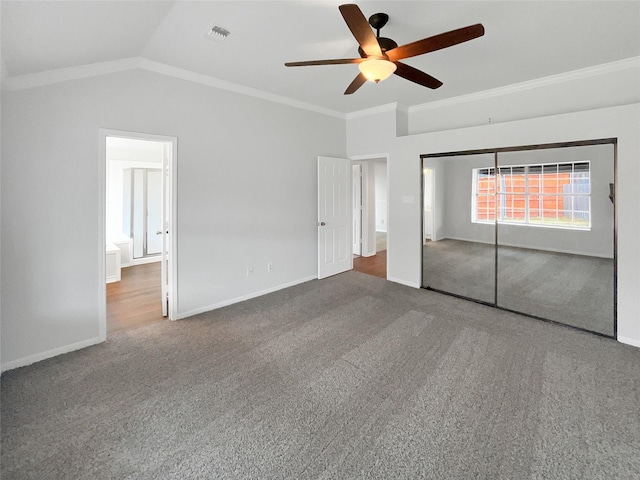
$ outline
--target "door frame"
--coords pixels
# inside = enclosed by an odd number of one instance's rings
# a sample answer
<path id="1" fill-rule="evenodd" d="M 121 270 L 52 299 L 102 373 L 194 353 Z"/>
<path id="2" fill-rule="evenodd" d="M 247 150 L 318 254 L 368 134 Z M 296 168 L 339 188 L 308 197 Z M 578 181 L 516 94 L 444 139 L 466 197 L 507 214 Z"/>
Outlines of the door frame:
<path id="1" fill-rule="evenodd" d="M 168 284 L 168 318 L 176 321 L 178 308 L 177 295 L 177 224 L 176 220 L 177 204 L 177 137 L 111 129 L 99 128 L 99 186 L 98 193 L 99 197 L 98 252 L 98 307 L 99 311 L 98 334 L 100 341 L 105 341 L 107 336 L 106 291 L 106 284 L 105 280 L 106 268 L 105 250 L 106 246 L 106 183 L 107 177 L 106 164 L 106 137 L 117 137 L 137 140 L 158 141 L 172 144 L 172 151 L 170 160 L 167 165 L 169 179 L 166 183 L 167 189 L 166 195 L 169 200 L 169 207 L 167 212 L 168 228 L 168 239 L 169 243 L 167 276 Z"/>
<path id="2" fill-rule="evenodd" d="M 387 171 L 386 187 L 387 193 L 387 251 L 386 270 L 388 279 L 389 265 L 389 253 L 391 245 L 390 238 L 392 226 L 392 219 L 389 211 L 389 207 L 391 203 L 389 193 L 390 178 L 389 171 L 389 163 L 390 153 L 381 153 L 379 154 L 372 154 L 352 156 L 348 157 L 352 162 L 352 165 L 357 164 L 365 164 L 367 167 L 376 163 L 382 163 L 375 161 L 384 159 Z M 362 215 L 363 219 L 361 229 L 361 235 L 363 239 L 362 248 L 361 250 L 363 253 L 371 251 L 371 246 L 365 233 L 365 224 L 367 229 L 373 228 L 375 232 L 375 221 L 372 226 L 367 224 L 370 223 L 365 221 L 369 214 L 368 209 L 368 201 L 364 185 L 369 184 L 369 180 L 364 176 L 371 175 L 375 175 L 374 168 L 362 168 L 363 178 L 363 188 Z M 375 242 L 373 246 L 375 248 Z"/>
<path id="3" fill-rule="evenodd" d="M 437 167 L 423 167 L 422 172 L 422 186 L 423 192 L 421 196 L 422 200 L 423 229 L 422 244 L 426 245 L 426 236 L 425 232 L 427 224 L 425 217 L 426 210 L 425 209 L 425 205 L 427 190 L 429 191 L 429 198 L 431 206 L 431 223 L 430 221 L 431 235 L 429 240 L 433 241 L 437 241 L 436 228 L 436 213 L 437 209 L 436 202 L 436 180 L 435 182 Z M 430 171 L 429 176 L 430 183 L 428 190 L 425 180 L 427 177 L 426 169 Z"/>
<path id="4" fill-rule="evenodd" d="M 362 165 L 357 163 L 351 162 L 352 172 L 352 193 L 353 203 L 352 207 L 353 215 L 352 221 L 354 234 L 352 240 L 352 246 L 353 254 L 358 256 L 362 255 L 363 246 L 362 231 L 363 217 L 362 213 L 363 205 L 363 200 L 362 196 L 363 192 L 362 183 L 363 176 L 362 169 Z"/>

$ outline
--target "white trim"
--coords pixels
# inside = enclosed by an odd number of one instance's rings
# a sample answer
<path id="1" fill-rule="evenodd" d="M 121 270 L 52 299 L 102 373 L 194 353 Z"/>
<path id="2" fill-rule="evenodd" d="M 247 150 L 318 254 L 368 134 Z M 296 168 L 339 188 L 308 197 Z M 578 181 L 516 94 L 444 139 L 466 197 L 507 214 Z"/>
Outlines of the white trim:
<path id="1" fill-rule="evenodd" d="M 409 107 L 403 104 L 397 103 L 396 104 L 396 110 L 400 112 L 407 113 L 408 115 L 409 111 Z"/>
<path id="2" fill-rule="evenodd" d="M 123 59 L 64 68 L 2 78 L 2 88 L 14 91 L 32 88 L 74 80 L 131 70 L 138 68 L 185 80 L 266 100 L 347 120 L 394 110 L 412 113 L 480 100 L 583 78 L 640 67 L 640 57 L 634 57 L 514 84 L 436 101 L 407 107 L 396 102 L 357 111 L 345 113 L 229 82 L 212 77 L 147 59 L 143 57 L 131 57 Z M 2 72 L 6 72 L 6 68 L 1 68 Z"/>
<path id="3" fill-rule="evenodd" d="M 640 340 L 635 339 L 628 337 L 618 336 L 617 339 L 618 342 L 635 347 L 640 348 Z"/>
<path id="4" fill-rule="evenodd" d="M 352 112 L 346 114 L 345 116 L 347 120 L 355 118 L 373 115 L 389 111 L 395 111 L 399 108 L 401 109 L 407 107 L 398 106 L 400 105 L 396 102 L 370 108 Z"/>
<path id="5" fill-rule="evenodd" d="M 390 154 L 388 153 L 382 153 L 380 154 L 367 154 L 363 155 L 349 156 L 348 158 L 353 161 L 370 160 L 378 160 L 385 159 L 387 162 Z"/>
<path id="6" fill-rule="evenodd" d="M 369 154 L 350 156 L 348 157 L 352 162 L 369 161 L 373 164 L 378 163 L 374 161 L 384 159 L 384 162 L 380 162 L 386 164 L 387 174 L 387 183 L 386 187 L 387 191 L 387 198 L 389 198 L 390 176 L 390 168 L 389 163 L 390 153 L 382 153 L 380 154 Z M 385 267 L 388 276 L 389 267 L 390 235 L 389 237 L 391 219 L 390 212 L 390 202 L 387 200 L 387 241 L 386 248 L 387 252 L 386 267 Z M 374 246 L 374 252 L 364 256 L 365 247 L 365 243 L 363 240 L 362 251 L 362 256 L 366 257 L 375 255 L 375 243 Z M 387 280 L 391 280 L 390 279 L 387 275 Z"/>
<path id="7" fill-rule="evenodd" d="M 347 118 L 344 113 L 322 107 L 249 87 L 222 80 L 206 75 L 193 72 L 192 71 L 141 58 L 139 68 L 172 77 L 177 78 L 212 87 L 259 98 L 270 101 L 327 115 L 341 119 Z"/>
<path id="8" fill-rule="evenodd" d="M 640 67 L 640 57 L 632 57 L 627 59 L 589 67 L 514 84 L 460 96 L 448 98 L 419 105 L 409 106 L 409 113 L 412 113 L 476 101 L 528 90 L 550 85 L 581 79 L 613 72 L 636 68 Z"/>
<path id="9" fill-rule="evenodd" d="M 74 80 L 93 77 L 135 69 L 139 68 L 140 60 L 139 56 L 111 61 L 88 64 L 73 67 L 63 68 L 35 73 L 14 76 L 4 79 L 2 87 L 13 91 L 33 88 Z"/>
<path id="10" fill-rule="evenodd" d="M 3 80 L 2 87 L 13 91 L 34 88 L 74 80 L 98 76 L 130 70 L 140 69 L 216 88 L 259 98 L 273 102 L 338 118 L 343 120 L 347 117 L 345 113 L 252 88 L 219 79 L 206 75 L 154 61 L 141 57 L 132 57 L 119 60 L 90 64 L 10 77 Z"/>
<path id="11" fill-rule="evenodd" d="M 387 280 L 396 283 L 410 287 L 418 289 L 420 288 L 420 284 L 416 283 L 393 277 L 387 276 Z"/>
<path id="12" fill-rule="evenodd" d="M 567 254 L 583 256 L 601 258 L 613 260 L 612 256 L 588 253 L 562 249 L 552 249 L 550 248 L 523 246 L 524 245 L 505 242 L 498 243 L 498 247 L 503 246 L 523 249 L 544 251 L 546 252 Z M 439 238 L 438 241 L 446 240 L 448 239 L 488 245 L 495 246 L 495 242 L 484 241 L 475 239 L 470 239 L 459 237 L 446 236 L 442 238 Z M 497 225 L 504 225 L 502 222 Z M 510 226 L 512 224 L 506 224 Z"/>
<path id="13" fill-rule="evenodd" d="M 107 307 L 106 296 L 106 209 L 106 180 L 107 176 L 106 147 L 106 131 L 102 129 L 98 129 L 98 134 L 99 156 L 98 161 L 100 162 L 99 169 L 98 190 L 97 188 L 99 209 L 98 216 L 98 279 L 98 296 L 97 300 L 98 312 L 98 338 L 101 342 L 106 340 Z"/>
<path id="14" fill-rule="evenodd" d="M 32 355 L 4 363 L 1 367 L 1 371 L 4 372 L 13 369 L 25 366 L 50 358 L 98 344 L 104 341 L 104 340 L 97 337 L 92 338 L 68 345 Z"/>
<path id="15" fill-rule="evenodd" d="M 245 301 L 287 288 L 313 280 L 317 280 L 317 275 L 313 275 L 289 282 L 280 285 L 256 292 L 251 293 L 219 302 L 218 303 L 194 309 L 178 314 L 177 319 L 179 320 L 227 306 Z"/>
<path id="16" fill-rule="evenodd" d="M 104 255 L 104 246 L 106 239 L 106 137 L 113 136 L 122 138 L 168 142 L 172 144 L 173 151 L 170 168 L 171 172 L 172 205 L 169 214 L 171 228 L 169 232 L 170 251 L 169 256 L 171 265 L 169 269 L 171 291 L 168 315 L 170 320 L 177 319 L 178 306 L 177 265 L 178 267 L 176 219 L 177 211 L 177 149 L 178 137 L 172 136 L 99 128 L 99 144 L 101 168 L 99 170 L 99 192 L 100 218 L 98 243 L 101 257 L 99 263 L 99 278 L 104 278 L 106 270 Z M 105 282 L 99 282 L 98 302 L 99 312 L 99 338 L 106 339 L 106 287 Z"/>

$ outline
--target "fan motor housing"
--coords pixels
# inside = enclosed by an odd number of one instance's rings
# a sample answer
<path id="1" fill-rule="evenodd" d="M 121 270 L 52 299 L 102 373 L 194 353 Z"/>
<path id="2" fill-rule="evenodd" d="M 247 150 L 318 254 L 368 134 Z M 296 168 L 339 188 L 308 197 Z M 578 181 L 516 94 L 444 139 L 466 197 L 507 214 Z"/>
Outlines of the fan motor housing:
<path id="1" fill-rule="evenodd" d="M 398 47 L 398 44 L 393 40 L 389 38 L 383 37 L 376 37 L 383 53 Z M 357 51 L 363 59 L 367 56 L 360 46 Z"/>

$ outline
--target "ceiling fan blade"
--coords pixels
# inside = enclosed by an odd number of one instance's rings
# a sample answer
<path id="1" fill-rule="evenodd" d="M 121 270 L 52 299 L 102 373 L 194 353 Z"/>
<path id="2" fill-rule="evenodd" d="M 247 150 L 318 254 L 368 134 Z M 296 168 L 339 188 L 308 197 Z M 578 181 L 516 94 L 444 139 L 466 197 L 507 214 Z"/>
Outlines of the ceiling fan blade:
<path id="1" fill-rule="evenodd" d="M 344 93 L 344 95 L 348 95 L 352 94 L 360 88 L 367 80 L 365 76 L 361 73 L 359 73 L 347 88 Z"/>
<path id="2" fill-rule="evenodd" d="M 386 52 L 386 54 L 392 62 L 415 56 L 420 55 L 462 43 L 484 35 L 484 28 L 482 24 L 476 24 L 447 32 L 397 47 Z"/>
<path id="3" fill-rule="evenodd" d="M 360 63 L 367 59 L 365 58 L 350 58 L 348 59 L 340 59 L 318 60 L 307 61 L 293 62 L 288 62 L 283 65 L 288 67 L 301 66 L 327 65 L 344 64 L 349 64 Z"/>
<path id="4" fill-rule="evenodd" d="M 339 5 L 339 9 L 347 25 L 364 52 L 369 56 L 376 56 L 380 57 L 383 55 L 379 44 L 367 20 L 358 6 L 354 4 Z"/>
<path id="5" fill-rule="evenodd" d="M 394 73 L 399 76 L 420 85 L 433 89 L 439 88 L 443 83 L 437 79 L 409 65 L 399 62 L 395 62 L 397 68 Z"/>

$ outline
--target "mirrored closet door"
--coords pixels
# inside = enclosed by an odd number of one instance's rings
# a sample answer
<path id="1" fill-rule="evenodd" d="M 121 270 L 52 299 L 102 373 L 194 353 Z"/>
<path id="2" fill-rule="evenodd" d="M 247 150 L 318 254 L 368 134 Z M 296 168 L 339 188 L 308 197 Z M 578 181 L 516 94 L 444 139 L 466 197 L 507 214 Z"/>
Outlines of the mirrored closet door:
<path id="1" fill-rule="evenodd" d="M 477 152 L 423 156 L 423 287 L 608 336 L 615 337 L 615 261 L 614 194 L 615 146 L 613 142 L 597 141 L 548 146 L 501 149 Z"/>
<path id="2" fill-rule="evenodd" d="M 423 194 L 425 209 L 429 215 L 424 215 L 423 256 L 423 286 L 482 302 L 494 304 L 495 299 L 495 227 L 492 219 L 495 197 L 495 182 L 490 180 L 493 171 L 494 154 L 480 154 L 423 159 Z M 475 212 L 470 209 L 473 195 L 481 199 L 481 205 Z"/>

